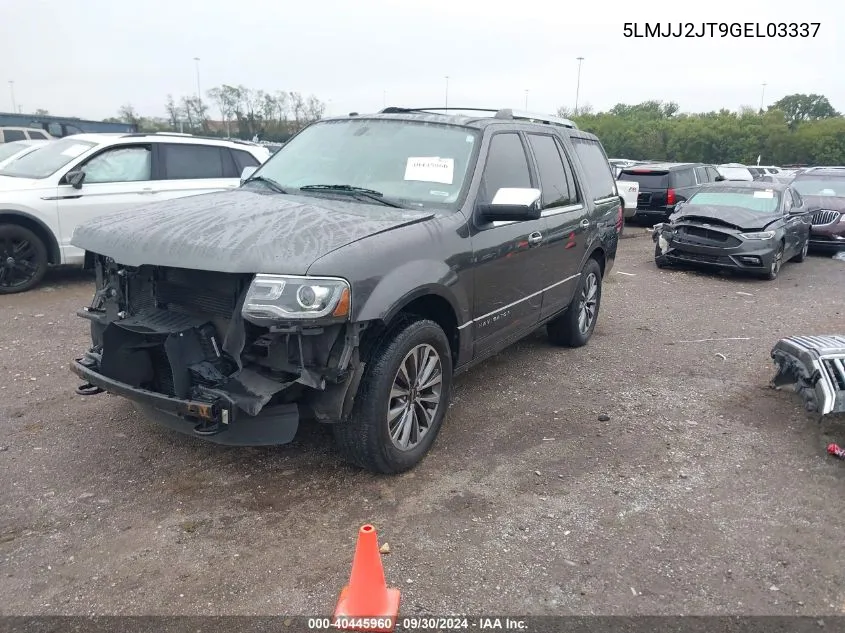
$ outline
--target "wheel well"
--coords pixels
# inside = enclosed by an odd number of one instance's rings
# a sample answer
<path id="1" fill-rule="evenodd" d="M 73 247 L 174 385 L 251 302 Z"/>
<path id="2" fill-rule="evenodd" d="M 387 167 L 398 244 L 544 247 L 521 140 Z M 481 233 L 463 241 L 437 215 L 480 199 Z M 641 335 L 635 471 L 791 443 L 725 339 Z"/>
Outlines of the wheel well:
<path id="1" fill-rule="evenodd" d="M 31 231 L 43 241 L 47 250 L 48 258 L 48 262 L 53 265 L 58 265 L 60 262 L 60 256 L 58 244 L 53 233 L 41 223 L 32 218 L 14 213 L 8 213 L 0 212 L 0 225 L 4 224 L 21 226 Z"/>
<path id="2" fill-rule="evenodd" d="M 590 255 L 590 259 L 596 260 L 600 267 L 602 277 L 604 277 L 606 263 L 606 259 L 604 251 L 602 248 L 595 248 Z"/>
<path id="3" fill-rule="evenodd" d="M 453 363 L 457 363 L 459 348 L 459 336 L 457 318 L 452 306 L 445 298 L 432 294 L 428 294 L 417 298 L 402 307 L 387 323 L 379 322 L 367 330 L 366 340 L 363 349 L 364 355 L 368 356 L 371 349 L 378 345 L 385 335 L 390 333 L 393 328 L 414 317 L 427 319 L 435 322 L 442 328 L 449 342 Z"/>

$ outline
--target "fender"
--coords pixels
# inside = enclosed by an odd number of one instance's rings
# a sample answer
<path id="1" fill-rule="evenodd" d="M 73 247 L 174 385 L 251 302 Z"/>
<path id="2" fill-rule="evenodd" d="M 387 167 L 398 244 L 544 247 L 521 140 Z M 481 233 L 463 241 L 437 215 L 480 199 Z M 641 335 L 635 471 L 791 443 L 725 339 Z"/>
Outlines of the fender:
<path id="1" fill-rule="evenodd" d="M 34 225 L 42 232 L 45 237 L 45 243 L 48 253 L 48 261 L 55 265 L 61 264 L 61 255 L 58 242 L 54 233 L 43 221 L 32 215 L 23 211 L 0 208 L 0 223 L 3 223 L 4 218 L 13 217 L 21 218 Z"/>
<path id="2" fill-rule="evenodd" d="M 461 287 L 457 285 L 457 274 L 445 262 L 432 260 L 412 260 L 401 265 L 382 278 L 360 305 L 353 307 L 353 320 L 360 322 L 376 320 L 388 322 L 405 306 L 413 300 L 425 295 L 433 294 L 444 298 L 451 306 L 455 314 L 459 326 L 470 319 L 470 298 L 464 292 L 454 292 Z M 355 300 L 355 292 L 353 288 L 353 303 Z"/>

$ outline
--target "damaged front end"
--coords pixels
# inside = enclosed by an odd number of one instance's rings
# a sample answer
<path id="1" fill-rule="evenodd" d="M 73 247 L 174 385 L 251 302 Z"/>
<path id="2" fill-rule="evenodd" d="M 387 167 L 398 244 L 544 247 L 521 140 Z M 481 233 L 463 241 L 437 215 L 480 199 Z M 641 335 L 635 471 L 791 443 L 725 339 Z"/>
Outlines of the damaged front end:
<path id="1" fill-rule="evenodd" d="M 303 406 L 320 421 L 335 422 L 347 415 L 364 367 L 357 356 L 361 326 L 349 323 L 351 299 L 349 284 L 340 278 L 238 274 L 154 266 L 127 267 L 107 257 L 93 256 L 97 287 L 91 305 L 77 313 L 91 322 L 92 347 L 70 367 L 85 382 L 77 392 L 87 394 L 105 391 L 134 400 L 146 415 L 171 428 L 224 444 L 253 445 L 283 444 L 293 440 Z"/>
<path id="2" fill-rule="evenodd" d="M 781 339 L 772 350 L 771 355 L 778 369 L 772 381 L 772 387 L 792 386 L 801 395 L 806 412 L 820 414 L 845 413 L 845 336 L 830 335 L 832 336 L 798 336 Z"/>

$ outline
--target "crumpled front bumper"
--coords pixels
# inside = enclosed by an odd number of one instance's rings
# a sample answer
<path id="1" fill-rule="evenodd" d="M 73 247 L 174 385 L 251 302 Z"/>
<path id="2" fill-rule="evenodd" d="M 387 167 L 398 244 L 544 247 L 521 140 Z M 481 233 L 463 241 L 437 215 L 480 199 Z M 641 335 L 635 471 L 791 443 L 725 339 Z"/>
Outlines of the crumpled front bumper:
<path id="1" fill-rule="evenodd" d="M 780 339 L 772 350 L 771 355 L 778 369 L 776 376 L 772 380 L 772 387 L 792 385 L 801 396 L 807 411 L 824 415 L 832 413 L 845 413 L 845 336 L 837 335 L 827 336 L 797 336 Z"/>
<path id="2" fill-rule="evenodd" d="M 686 242 L 676 238 L 675 233 L 669 225 L 661 223 L 653 226 L 652 239 L 657 245 L 661 257 L 672 263 L 697 265 L 757 273 L 769 270 L 777 252 L 771 240 L 746 240 L 735 246 L 727 247 Z"/>
<path id="3" fill-rule="evenodd" d="M 250 416 L 229 403 L 183 399 L 132 386 L 97 373 L 89 359 L 83 358 L 71 362 L 70 370 L 89 384 L 106 392 L 126 398 L 138 404 L 145 415 L 154 421 L 174 430 L 219 444 L 246 446 L 275 445 L 286 444 L 292 441 L 298 428 L 299 410 L 297 404 L 288 404 L 266 407 L 257 415 Z"/>

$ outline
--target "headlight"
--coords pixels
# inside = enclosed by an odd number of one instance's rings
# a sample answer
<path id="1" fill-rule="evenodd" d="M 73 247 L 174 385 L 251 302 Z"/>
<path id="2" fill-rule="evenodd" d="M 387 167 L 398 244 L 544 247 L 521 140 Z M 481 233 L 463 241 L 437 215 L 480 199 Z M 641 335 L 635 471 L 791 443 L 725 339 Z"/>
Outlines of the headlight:
<path id="1" fill-rule="evenodd" d="M 260 325 L 281 320 L 319 319 L 328 317 L 342 319 L 349 318 L 351 299 L 349 283 L 344 279 L 323 277 L 307 277 L 267 274 L 256 274 L 247 292 L 241 314 L 246 320 Z"/>
<path id="2" fill-rule="evenodd" d="M 743 233 L 739 234 L 743 239 L 754 240 L 765 240 L 773 238 L 776 235 L 775 231 L 766 231 L 762 232 Z"/>

